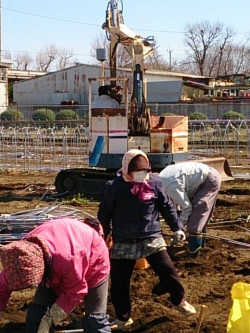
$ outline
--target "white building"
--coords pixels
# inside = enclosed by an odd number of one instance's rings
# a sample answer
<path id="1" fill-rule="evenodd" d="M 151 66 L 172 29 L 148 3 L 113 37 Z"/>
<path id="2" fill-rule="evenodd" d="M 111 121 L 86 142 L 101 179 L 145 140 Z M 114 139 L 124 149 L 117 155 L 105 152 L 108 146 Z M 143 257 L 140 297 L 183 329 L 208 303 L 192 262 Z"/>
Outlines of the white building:
<path id="1" fill-rule="evenodd" d="M 12 67 L 12 61 L 9 59 L 1 59 L 0 64 L 0 113 L 2 113 L 7 108 L 8 104 L 8 85 L 7 74 L 7 70 Z"/>
<path id="2" fill-rule="evenodd" d="M 49 73 L 42 76 L 15 83 L 13 89 L 13 96 L 14 102 L 18 105 L 60 105 L 62 101 L 73 100 L 78 102 L 78 104 L 88 104 L 88 91 L 89 86 L 88 79 L 102 76 L 102 67 L 95 65 L 87 65 L 81 64 L 76 66 Z M 205 79 L 204 77 L 192 76 L 179 73 L 158 71 L 146 71 L 144 74 L 144 89 L 146 97 L 148 103 L 153 103 L 160 102 L 164 103 L 169 102 L 178 102 L 183 91 L 183 78 L 192 79 L 198 78 Z M 117 77 L 121 76 L 129 78 L 129 92 L 132 93 L 132 71 L 129 69 L 117 69 Z M 100 81 L 93 84 L 93 95 L 97 94 L 98 88 Z M 104 76 L 110 77 L 109 68 L 104 68 Z"/>

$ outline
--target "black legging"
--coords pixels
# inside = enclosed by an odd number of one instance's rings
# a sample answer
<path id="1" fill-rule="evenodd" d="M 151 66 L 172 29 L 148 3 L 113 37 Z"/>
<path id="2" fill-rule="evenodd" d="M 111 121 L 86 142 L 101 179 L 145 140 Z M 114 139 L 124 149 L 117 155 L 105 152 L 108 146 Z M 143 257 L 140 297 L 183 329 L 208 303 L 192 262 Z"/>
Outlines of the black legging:
<path id="1" fill-rule="evenodd" d="M 136 260 L 126 259 L 111 259 L 111 297 L 117 318 L 120 320 L 128 320 L 131 311 L 130 294 L 130 281 Z M 171 301 L 174 305 L 178 305 L 184 297 L 185 292 L 174 266 L 166 250 L 163 250 L 147 257 L 147 260 L 158 277 L 160 278 L 161 290 L 169 293 Z"/>

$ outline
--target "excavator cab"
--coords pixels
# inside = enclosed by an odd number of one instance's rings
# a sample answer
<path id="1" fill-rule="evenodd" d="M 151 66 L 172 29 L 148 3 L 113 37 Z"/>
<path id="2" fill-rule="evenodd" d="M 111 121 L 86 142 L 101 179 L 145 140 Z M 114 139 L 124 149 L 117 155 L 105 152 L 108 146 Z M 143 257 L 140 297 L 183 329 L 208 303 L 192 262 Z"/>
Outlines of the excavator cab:
<path id="1" fill-rule="evenodd" d="M 188 118 L 185 116 L 175 116 L 169 117 L 151 116 L 149 109 L 146 117 L 142 117 L 141 115 L 137 115 L 136 104 L 129 104 L 130 96 L 128 88 L 129 86 L 129 79 L 120 77 L 110 78 L 89 78 L 89 144 L 90 148 L 89 163 L 90 167 L 102 168 L 115 170 L 120 168 L 123 155 L 127 150 L 135 148 L 143 150 L 148 156 L 153 172 L 161 171 L 166 166 L 187 159 L 188 139 Z M 109 80 L 122 83 L 124 87 L 124 104 L 120 104 L 120 108 L 92 108 L 92 98 L 93 84 L 102 81 L 109 81 Z"/>

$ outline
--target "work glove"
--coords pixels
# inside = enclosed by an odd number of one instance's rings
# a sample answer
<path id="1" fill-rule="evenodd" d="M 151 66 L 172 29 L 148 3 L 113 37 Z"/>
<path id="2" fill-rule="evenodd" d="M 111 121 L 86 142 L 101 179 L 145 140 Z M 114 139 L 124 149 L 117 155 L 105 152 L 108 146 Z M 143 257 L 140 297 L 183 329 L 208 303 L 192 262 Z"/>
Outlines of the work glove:
<path id="1" fill-rule="evenodd" d="M 184 232 L 185 231 L 179 230 L 175 232 L 174 233 L 174 243 L 178 243 L 186 240 L 186 236 Z"/>
<path id="2" fill-rule="evenodd" d="M 52 322 L 52 319 L 48 309 L 46 313 L 42 318 L 38 329 L 37 333 L 49 333 Z"/>
<path id="3" fill-rule="evenodd" d="M 60 325 L 63 320 L 67 317 L 67 315 L 64 310 L 55 303 L 54 303 L 51 308 L 52 309 L 48 309 L 46 313 L 43 317 L 40 323 L 39 328 L 37 333 L 49 333 L 52 322 L 55 326 Z"/>
<path id="4" fill-rule="evenodd" d="M 54 325 L 60 325 L 62 321 L 66 318 L 67 318 L 67 314 L 66 313 L 61 307 L 56 304 L 58 303 L 54 303 L 51 308 L 50 311 L 50 315 L 52 319 Z"/>

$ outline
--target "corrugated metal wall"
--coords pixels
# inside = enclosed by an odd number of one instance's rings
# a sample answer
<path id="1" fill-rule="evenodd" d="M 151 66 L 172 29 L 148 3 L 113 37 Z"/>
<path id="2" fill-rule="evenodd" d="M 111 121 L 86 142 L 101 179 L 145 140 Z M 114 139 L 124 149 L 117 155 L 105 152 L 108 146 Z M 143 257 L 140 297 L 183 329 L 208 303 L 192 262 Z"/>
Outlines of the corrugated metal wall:
<path id="1" fill-rule="evenodd" d="M 55 104 L 60 105 L 61 101 L 66 100 L 73 100 L 78 101 L 79 104 L 88 104 L 88 78 L 93 77 L 101 77 L 101 67 L 97 66 L 83 65 L 79 65 L 67 69 L 47 74 L 38 78 L 34 78 L 14 84 L 14 102 L 18 105 L 46 105 Z M 127 70 L 121 71 L 117 70 L 117 76 L 132 76 L 131 72 Z M 93 83 L 93 93 L 97 94 L 99 83 Z M 109 76 L 109 70 L 105 69 L 105 76 Z"/>
<path id="2" fill-rule="evenodd" d="M 44 76 L 23 81 L 14 84 L 14 102 L 18 105 L 46 105 L 55 104 L 60 105 L 61 101 L 66 100 L 73 100 L 78 101 L 79 104 L 88 104 L 88 78 L 93 77 L 101 77 L 101 67 L 93 65 L 84 65 L 80 65 L 44 75 Z M 155 101 L 154 99 L 150 100 L 152 95 L 149 86 L 150 85 L 157 81 L 170 81 L 182 81 L 182 77 L 177 75 L 178 76 L 164 74 L 164 72 L 154 73 L 150 72 L 150 73 L 145 72 L 144 76 L 146 84 L 145 93 L 149 103 Z M 129 93 L 131 93 L 132 85 L 132 72 L 128 69 L 117 69 L 117 76 L 124 76 L 129 78 Z M 100 82 L 93 83 L 93 95 L 97 95 L 98 87 Z M 109 68 L 105 68 L 105 76 L 109 77 L 110 75 Z M 165 99 L 163 98 L 162 102 L 168 102 L 168 95 Z"/>

